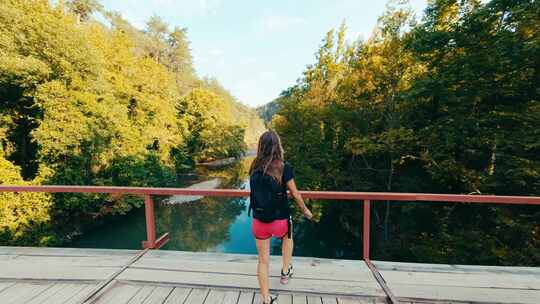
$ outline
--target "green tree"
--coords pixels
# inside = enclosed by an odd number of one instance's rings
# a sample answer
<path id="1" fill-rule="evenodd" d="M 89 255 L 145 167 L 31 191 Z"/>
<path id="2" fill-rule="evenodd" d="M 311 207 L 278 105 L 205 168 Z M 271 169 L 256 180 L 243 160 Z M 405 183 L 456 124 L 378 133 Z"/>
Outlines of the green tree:
<path id="1" fill-rule="evenodd" d="M 168 26 L 158 15 L 153 15 L 147 22 L 145 31 L 150 40 L 147 46 L 148 47 L 147 51 L 149 56 L 155 59 L 157 63 L 162 63 L 165 59 L 167 51 L 167 47 L 166 40 L 169 34 Z"/>
<path id="2" fill-rule="evenodd" d="M 538 20 L 539 4 L 533 1 L 441 1 L 430 1 L 422 22 L 417 24 L 405 2 L 392 2 L 381 18 L 372 36 L 367 40 L 343 45 L 345 27 L 327 34 L 315 56 L 315 63 L 307 67 L 300 81 L 277 99 L 279 109 L 273 118 L 272 125 L 282 136 L 288 160 L 295 166 L 300 186 L 316 190 L 468 193 L 538 195 L 540 182 L 539 157 L 539 66 Z M 376 232 L 374 236 L 390 242 L 378 242 L 374 253 L 382 258 L 432 262 L 506 264 L 538 264 L 538 256 L 533 248 L 538 247 L 539 210 L 531 208 L 414 204 L 392 206 L 388 201 L 386 205 L 378 204 L 374 207 Z M 353 238 L 360 238 L 353 225 L 358 219 L 353 216 L 343 216 L 343 233 Z M 319 202 L 311 202 L 317 217 L 326 214 L 337 214 L 335 209 Z M 355 207 L 347 205 L 338 209 L 345 214 L 360 214 Z"/>
<path id="3" fill-rule="evenodd" d="M 170 32 L 167 40 L 169 51 L 168 51 L 166 64 L 171 72 L 174 73 L 177 86 L 181 94 L 186 93 L 195 83 L 195 74 L 193 65 L 191 52 L 189 46 L 189 42 L 187 39 L 187 29 L 177 27 L 171 32 Z"/>
<path id="4" fill-rule="evenodd" d="M 68 3 L 70 10 L 65 10 L 61 2 L 55 6 L 46 0 L 29 1 L 7 0 L 0 7 L 0 152 L 3 169 L 10 178 L 4 183 L 148 186 L 175 186 L 177 175 L 193 167 L 194 160 L 238 156 L 245 150 L 245 125 L 238 123 L 255 116 L 255 111 L 234 112 L 239 103 L 216 82 L 211 84 L 220 95 L 201 88 L 211 85 L 197 78 L 193 70 L 186 30 L 177 28 L 172 31 L 158 16 L 151 17 L 144 31 L 134 28 L 117 13 L 103 11 L 97 1 L 72 1 Z M 91 225 L 95 218 L 108 213 L 121 214 L 141 205 L 141 199 L 108 197 L 104 195 L 84 195 L 56 194 L 52 196 L 30 196 L 6 194 L 0 198 L 0 205 L 4 206 L 1 220 L 3 229 L 2 242 L 47 244 L 65 241 L 72 233 L 79 233 Z M 110 27 L 88 19 L 97 8 L 111 22 Z M 190 115 L 178 115 L 178 105 L 188 99 Z M 32 203 L 38 198 L 43 198 L 43 204 L 36 204 L 35 213 L 27 210 L 25 199 Z M 198 86 L 203 91 L 192 100 L 185 93 Z M 8 215 L 21 205 L 20 219 Z M 194 117 L 198 115 L 204 118 L 202 125 Z M 104 201 L 110 202 L 107 207 L 102 206 Z M 191 146 L 194 138 L 198 144 Z"/>
<path id="5" fill-rule="evenodd" d="M 90 17 L 93 13 L 97 11 L 102 11 L 103 7 L 98 0 L 68 0 L 66 4 L 69 10 L 75 14 L 77 18 L 77 23 L 88 21 Z"/>
<path id="6" fill-rule="evenodd" d="M 7 245 L 55 245 L 57 241 L 52 232 L 50 211 L 52 202 L 52 198 L 50 194 L 38 193 L 10 193 L 2 192 L 0 195 L 0 243 Z M 20 169 L 4 158 L 0 150 L 0 184 L 5 185 L 11 185 L 15 184 L 24 185 L 32 184 L 23 180 L 20 174 Z"/>

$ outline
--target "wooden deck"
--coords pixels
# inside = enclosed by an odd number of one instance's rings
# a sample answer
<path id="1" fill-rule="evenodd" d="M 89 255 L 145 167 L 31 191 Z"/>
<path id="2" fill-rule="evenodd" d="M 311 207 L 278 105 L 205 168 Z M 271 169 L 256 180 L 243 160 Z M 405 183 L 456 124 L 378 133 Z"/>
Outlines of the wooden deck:
<path id="1" fill-rule="evenodd" d="M 49 303 L 53 304 L 72 303 L 116 303 L 241 304 L 256 304 L 261 303 L 255 274 L 257 257 L 250 255 L 161 251 L 106 250 L 94 249 L 0 247 L 0 303 Z M 493 267 L 373 262 L 391 290 L 401 303 L 540 303 L 540 268 L 514 267 Z M 279 304 L 334 304 L 387 303 L 387 297 L 369 269 L 363 261 L 337 260 L 310 258 L 294 258 L 295 276 L 288 285 L 279 285 L 280 257 L 271 257 L 271 289 L 274 294 L 279 294 Z"/>

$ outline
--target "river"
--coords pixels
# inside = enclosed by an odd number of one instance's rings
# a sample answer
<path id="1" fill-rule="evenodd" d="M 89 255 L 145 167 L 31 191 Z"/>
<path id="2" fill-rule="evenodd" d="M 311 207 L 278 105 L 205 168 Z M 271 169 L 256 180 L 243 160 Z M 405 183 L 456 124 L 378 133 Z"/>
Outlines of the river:
<path id="1" fill-rule="evenodd" d="M 161 249 L 170 250 L 216 252 L 255 254 L 256 250 L 251 231 L 251 225 L 252 219 L 246 214 L 249 203 L 249 198 L 219 198 L 207 197 L 199 198 L 174 196 L 176 197 L 163 197 L 156 199 L 155 214 L 158 236 L 168 231 L 170 235 L 170 241 Z M 126 215 L 119 216 L 105 224 L 85 233 L 66 245 L 70 247 L 85 248 L 141 249 L 141 240 L 146 239 L 144 208 L 140 208 Z M 253 158 L 252 156 L 225 167 L 211 169 L 206 167 L 197 168 L 196 175 L 179 186 L 212 187 L 216 188 L 249 189 L 248 168 Z M 342 256 L 339 251 L 331 250 L 318 250 L 317 245 L 318 241 L 312 237 L 304 237 L 302 226 L 314 225 L 300 220 L 295 223 L 295 231 L 299 232 L 296 242 L 296 254 L 308 256 L 322 256 L 331 257 Z M 272 254 L 280 254 L 280 241 L 273 239 L 272 244 Z M 361 246 L 359 241 L 357 245 L 359 250 Z"/>

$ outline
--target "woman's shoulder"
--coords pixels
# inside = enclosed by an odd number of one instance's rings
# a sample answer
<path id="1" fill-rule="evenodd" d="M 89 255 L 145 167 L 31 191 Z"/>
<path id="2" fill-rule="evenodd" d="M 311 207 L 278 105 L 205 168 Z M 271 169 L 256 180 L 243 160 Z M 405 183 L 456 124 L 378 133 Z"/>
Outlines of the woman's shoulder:
<path id="1" fill-rule="evenodd" d="M 290 163 L 285 161 L 284 164 L 284 170 L 292 170 L 293 168 L 293 167 Z"/>
<path id="2" fill-rule="evenodd" d="M 295 177 L 294 176 L 293 166 L 287 162 L 285 162 L 284 165 L 283 171 L 283 175 L 285 182 L 287 182 L 291 179 Z"/>

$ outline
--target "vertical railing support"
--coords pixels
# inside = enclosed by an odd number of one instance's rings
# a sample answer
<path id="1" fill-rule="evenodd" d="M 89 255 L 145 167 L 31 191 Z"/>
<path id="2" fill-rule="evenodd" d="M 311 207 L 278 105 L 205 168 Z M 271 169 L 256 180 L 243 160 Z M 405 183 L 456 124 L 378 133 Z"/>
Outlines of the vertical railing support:
<path id="1" fill-rule="evenodd" d="M 143 248 L 154 248 L 156 244 L 156 229 L 155 224 L 154 207 L 154 203 L 152 199 L 151 195 L 145 195 L 145 212 L 146 224 L 147 240 L 143 242 Z"/>
<path id="2" fill-rule="evenodd" d="M 364 200 L 363 207 L 363 240 L 363 259 L 367 261 L 370 260 L 370 200 Z"/>

